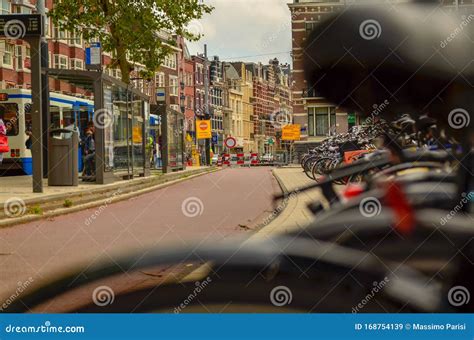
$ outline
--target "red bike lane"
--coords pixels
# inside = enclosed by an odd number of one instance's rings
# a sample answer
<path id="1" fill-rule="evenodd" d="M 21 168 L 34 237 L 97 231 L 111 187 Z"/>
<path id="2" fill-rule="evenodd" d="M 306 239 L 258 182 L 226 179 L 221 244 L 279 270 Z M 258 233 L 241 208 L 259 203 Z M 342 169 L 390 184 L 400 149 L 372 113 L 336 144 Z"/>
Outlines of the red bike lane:
<path id="1" fill-rule="evenodd" d="M 78 265 L 88 266 L 105 257 L 113 258 L 134 251 L 139 251 L 153 247 L 185 246 L 194 241 L 221 240 L 230 236 L 248 233 L 273 210 L 273 195 L 280 192 L 279 186 L 273 177 L 270 168 L 264 167 L 255 168 L 235 168 L 227 169 L 192 179 L 127 200 L 47 220 L 43 220 L 0 230 L 0 296 L 4 296 L 15 290 L 17 286 L 28 280 L 39 281 L 52 278 L 51 274 L 70 269 Z"/>

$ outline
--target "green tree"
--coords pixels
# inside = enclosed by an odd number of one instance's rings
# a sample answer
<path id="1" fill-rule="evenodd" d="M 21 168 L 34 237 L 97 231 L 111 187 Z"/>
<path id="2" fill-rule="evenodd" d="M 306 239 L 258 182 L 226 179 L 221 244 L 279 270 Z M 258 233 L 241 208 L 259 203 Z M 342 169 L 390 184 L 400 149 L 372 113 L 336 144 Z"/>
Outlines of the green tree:
<path id="1" fill-rule="evenodd" d="M 143 64 L 145 69 L 140 76 L 150 78 L 156 72 L 166 56 L 171 52 L 171 46 L 177 44 L 171 36 L 164 38 L 157 33 L 162 32 L 174 33 L 183 36 L 189 40 L 198 40 L 202 35 L 189 25 L 192 20 L 200 19 L 203 15 L 212 11 L 213 7 L 203 4 L 202 0 L 62 0 L 54 2 L 54 6 L 49 15 L 57 26 L 65 30 L 80 33 L 86 41 L 100 40 L 104 51 L 111 53 L 113 61 L 110 67 L 117 67 L 121 70 L 123 82 L 130 83 L 130 74 L 134 69 L 134 64 Z"/>

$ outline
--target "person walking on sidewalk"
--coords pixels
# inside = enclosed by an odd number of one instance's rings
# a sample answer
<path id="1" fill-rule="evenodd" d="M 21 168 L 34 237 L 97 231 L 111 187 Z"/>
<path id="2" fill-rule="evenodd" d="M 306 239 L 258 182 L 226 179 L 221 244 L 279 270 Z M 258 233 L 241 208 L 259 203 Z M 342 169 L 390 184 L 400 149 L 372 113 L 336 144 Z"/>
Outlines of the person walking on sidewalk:
<path id="1" fill-rule="evenodd" d="M 88 128 L 85 132 L 86 135 L 84 145 L 84 166 L 83 177 L 92 177 L 95 173 L 94 165 L 95 151 L 95 142 L 92 129 Z"/>

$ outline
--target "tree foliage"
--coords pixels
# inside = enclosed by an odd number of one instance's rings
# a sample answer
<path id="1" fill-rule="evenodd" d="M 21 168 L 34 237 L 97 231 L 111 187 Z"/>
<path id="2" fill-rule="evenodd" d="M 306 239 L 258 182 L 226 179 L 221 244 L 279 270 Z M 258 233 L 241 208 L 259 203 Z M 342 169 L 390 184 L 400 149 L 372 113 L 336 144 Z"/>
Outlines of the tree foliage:
<path id="1" fill-rule="evenodd" d="M 103 50 L 112 54 L 113 61 L 111 66 L 120 68 L 123 82 L 130 83 L 130 74 L 136 64 L 142 64 L 145 70 L 142 76 L 150 77 L 156 72 L 166 56 L 171 52 L 171 47 L 177 43 L 171 34 L 181 35 L 190 40 L 196 40 L 200 39 L 200 34 L 187 27 L 190 22 L 201 18 L 204 14 L 212 12 L 213 7 L 203 4 L 202 0 L 63 0 L 54 2 L 54 6 L 49 15 L 55 24 L 63 29 L 80 33 L 86 41 L 100 40 Z M 165 32 L 172 33 L 166 38 L 158 32 Z"/>

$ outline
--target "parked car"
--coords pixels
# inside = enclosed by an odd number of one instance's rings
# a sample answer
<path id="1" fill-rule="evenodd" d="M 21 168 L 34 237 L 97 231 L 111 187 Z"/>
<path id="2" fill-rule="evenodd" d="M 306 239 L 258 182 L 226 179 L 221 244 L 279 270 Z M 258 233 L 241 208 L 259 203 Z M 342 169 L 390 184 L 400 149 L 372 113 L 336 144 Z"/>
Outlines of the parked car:
<path id="1" fill-rule="evenodd" d="M 218 162 L 219 156 L 218 154 L 214 154 L 211 159 L 211 163 L 212 165 L 216 165 Z"/>
<path id="2" fill-rule="evenodd" d="M 273 154 L 267 153 L 268 154 L 264 154 L 261 158 L 260 161 L 263 163 L 272 163 L 274 161 L 274 157 Z"/>

